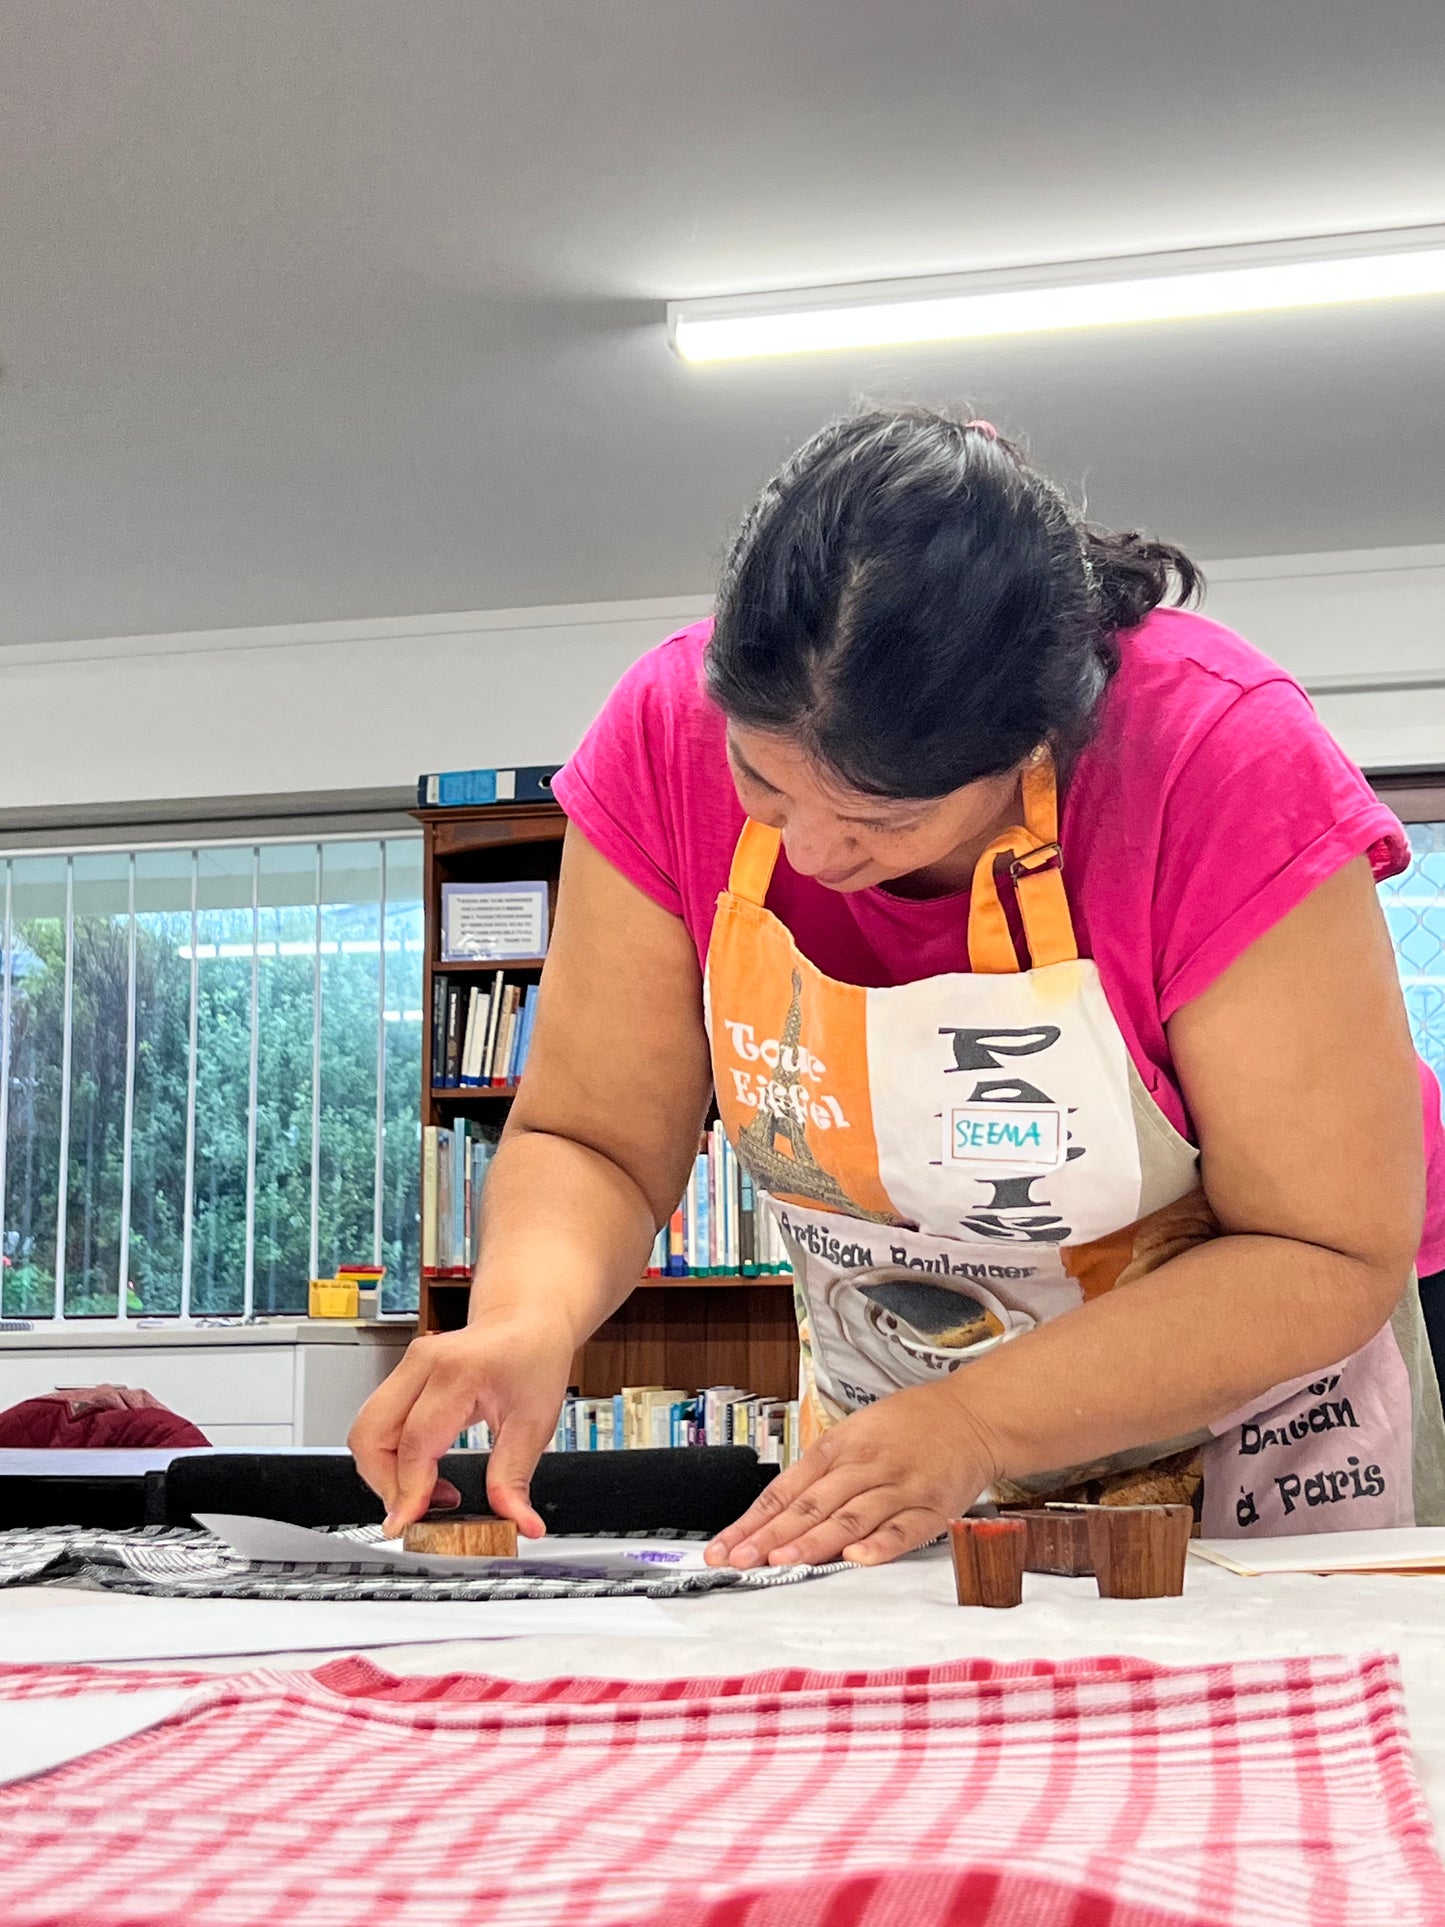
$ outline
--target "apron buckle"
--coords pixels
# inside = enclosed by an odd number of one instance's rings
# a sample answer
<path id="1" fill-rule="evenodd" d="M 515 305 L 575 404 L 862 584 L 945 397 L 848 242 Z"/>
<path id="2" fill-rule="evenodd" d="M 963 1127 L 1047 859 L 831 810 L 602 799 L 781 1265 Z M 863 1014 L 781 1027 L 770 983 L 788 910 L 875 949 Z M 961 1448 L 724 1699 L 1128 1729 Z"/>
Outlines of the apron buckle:
<path id="1" fill-rule="evenodd" d="M 1016 883 L 1022 878 L 1034 876 L 1062 869 L 1062 853 L 1059 841 L 1053 841 L 1012 859 L 1009 866 L 1009 877 Z"/>

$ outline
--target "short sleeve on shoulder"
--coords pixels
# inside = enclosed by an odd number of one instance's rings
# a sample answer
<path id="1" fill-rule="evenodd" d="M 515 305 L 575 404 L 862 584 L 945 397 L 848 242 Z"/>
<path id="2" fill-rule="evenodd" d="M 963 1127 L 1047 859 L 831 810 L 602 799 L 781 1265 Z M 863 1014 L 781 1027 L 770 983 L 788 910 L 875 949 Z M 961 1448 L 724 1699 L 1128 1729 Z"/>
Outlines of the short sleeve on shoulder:
<path id="1" fill-rule="evenodd" d="M 1306 898 L 1323 881 L 1360 855 L 1369 855 L 1377 881 L 1402 871 L 1409 861 L 1404 830 L 1320 722 L 1302 689 L 1284 676 L 1249 687 L 1221 714 L 1174 773 L 1165 802 L 1154 902 L 1154 947 L 1161 1022 L 1206 990 L 1246 948 Z"/>
<path id="2" fill-rule="evenodd" d="M 673 915 L 683 916 L 684 904 L 672 794 L 668 776 L 670 749 L 675 732 L 677 687 L 698 654 L 691 632 L 684 632 L 641 657 L 620 679 L 573 756 L 554 779 L 553 792 L 571 822 L 600 854 L 641 890 Z"/>

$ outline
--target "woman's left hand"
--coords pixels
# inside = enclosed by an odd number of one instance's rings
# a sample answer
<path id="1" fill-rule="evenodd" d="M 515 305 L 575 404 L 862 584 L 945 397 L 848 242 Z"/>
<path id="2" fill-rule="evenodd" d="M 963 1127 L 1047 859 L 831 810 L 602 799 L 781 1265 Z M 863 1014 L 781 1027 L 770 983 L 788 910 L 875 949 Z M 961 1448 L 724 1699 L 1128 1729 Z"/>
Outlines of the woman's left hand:
<path id="1" fill-rule="evenodd" d="M 843 1420 L 767 1487 L 747 1513 L 710 1543 L 705 1555 L 709 1565 L 746 1569 L 763 1565 L 818 1564 L 841 1559 L 865 1565 L 881 1564 L 935 1539 L 997 1476 L 981 1430 L 965 1406 L 956 1380 L 895 1392 Z"/>

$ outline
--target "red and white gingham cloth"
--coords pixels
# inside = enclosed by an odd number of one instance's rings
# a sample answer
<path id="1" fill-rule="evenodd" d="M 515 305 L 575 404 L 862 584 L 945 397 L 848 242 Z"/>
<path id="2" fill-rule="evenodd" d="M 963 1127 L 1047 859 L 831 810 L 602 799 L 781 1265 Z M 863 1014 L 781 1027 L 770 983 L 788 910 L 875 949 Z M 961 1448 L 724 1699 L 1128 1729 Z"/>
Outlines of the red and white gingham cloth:
<path id="1" fill-rule="evenodd" d="M 1187 1927 L 1439 1927 L 1445 1920 L 1445 1879 L 1410 1760 L 1394 1659 L 1306 1658 L 1170 1670 L 1127 1659 L 1005 1665 L 982 1661 L 888 1673 L 786 1674 L 657 1682 L 396 1678 L 355 1657 L 306 1673 L 258 1672 L 225 1680 L 184 1672 L 0 1670 L 0 1698 L 194 1682 L 197 1696 L 167 1723 L 0 1794 L 0 1919 L 9 1927 L 553 1927 Z"/>

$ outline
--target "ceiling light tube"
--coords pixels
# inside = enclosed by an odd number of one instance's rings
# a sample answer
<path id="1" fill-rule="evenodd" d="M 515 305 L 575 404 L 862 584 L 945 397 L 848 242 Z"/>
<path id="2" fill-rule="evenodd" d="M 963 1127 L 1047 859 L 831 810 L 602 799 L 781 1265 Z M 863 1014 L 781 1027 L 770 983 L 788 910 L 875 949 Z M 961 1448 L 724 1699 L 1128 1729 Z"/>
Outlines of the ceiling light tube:
<path id="1" fill-rule="evenodd" d="M 1445 228 L 1435 227 L 1254 246 L 1201 250 L 1024 269 L 668 303 L 669 340 L 683 361 L 702 362 L 991 338 L 1320 307 L 1445 293 Z"/>

